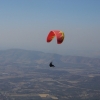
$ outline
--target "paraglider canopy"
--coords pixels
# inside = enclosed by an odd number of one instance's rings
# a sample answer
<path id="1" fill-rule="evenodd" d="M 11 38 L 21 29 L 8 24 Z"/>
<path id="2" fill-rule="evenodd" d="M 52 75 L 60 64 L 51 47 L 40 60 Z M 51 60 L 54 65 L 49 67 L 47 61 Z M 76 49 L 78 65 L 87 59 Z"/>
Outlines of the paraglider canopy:
<path id="1" fill-rule="evenodd" d="M 64 38 L 64 32 L 63 32 L 59 30 L 51 30 L 48 35 L 47 38 L 47 42 L 51 42 L 55 36 L 57 39 L 57 44 L 61 44 L 63 42 Z"/>

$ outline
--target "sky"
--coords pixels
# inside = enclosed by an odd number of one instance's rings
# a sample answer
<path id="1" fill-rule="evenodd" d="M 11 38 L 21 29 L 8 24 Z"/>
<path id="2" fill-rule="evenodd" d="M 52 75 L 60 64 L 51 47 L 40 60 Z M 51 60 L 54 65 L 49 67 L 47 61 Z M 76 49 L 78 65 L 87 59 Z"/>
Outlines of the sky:
<path id="1" fill-rule="evenodd" d="M 36 50 L 45 52 L 49 52 L 61 54 L 68 54 L 68 51 L 100 51 L 100 0 L 0 0 L 0 50 L 5 49 L 17 48 L 31 50 Z M 65 38 L 63 43 L 59 45 L 57 43 L 55 37 L 52 42 L 48 43 L 46 42 L 46 38 L 49 32 L 55 29 L 62 30 L 65 34 Z"/>

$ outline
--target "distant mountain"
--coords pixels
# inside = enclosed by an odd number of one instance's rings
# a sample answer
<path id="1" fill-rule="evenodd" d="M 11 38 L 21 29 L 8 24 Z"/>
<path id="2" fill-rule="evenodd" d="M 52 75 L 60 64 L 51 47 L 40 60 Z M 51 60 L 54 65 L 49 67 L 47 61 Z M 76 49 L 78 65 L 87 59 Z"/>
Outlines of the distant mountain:
<path id="1" fill-rule="evenodd" d="M 67 54 L 74 56 L 72 55 L 77 56 L 92 57 L 99 58 L 100 58 L 100 50 L 95 51 L 97 50 L 67 50 Z"/>
<path id="2" fill-rule="evenodd" d="M 43 66 L 41 65 L 45 65 L 49 64 L 50 61 L 53 61 L 54 62 L 56 66 L 64 66 L 62 67 L 71 66 L 75 66 L 75 63 L 77 67 L 81 64 L 83 64 L 91 66 L 95 66 L 100 67 L 100 58 L 83 57 L 81 56 L 64 56 L 56 54 L 50 53 L 46 53 L 38 51 L 25 50 L 19 49 L 10 49 L 8 50 L 0 50 L 0 64 L 3 65 L 1 64 L 12 63 L 21 63 L 30 64 L 39 65 Z"/>

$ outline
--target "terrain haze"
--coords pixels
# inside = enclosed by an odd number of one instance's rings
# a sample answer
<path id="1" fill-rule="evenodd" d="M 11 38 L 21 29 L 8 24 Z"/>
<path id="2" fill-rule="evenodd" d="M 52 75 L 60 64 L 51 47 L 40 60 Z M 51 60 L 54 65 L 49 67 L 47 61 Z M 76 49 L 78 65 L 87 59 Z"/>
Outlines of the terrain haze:
<path id="1" fill-rule="evenodd" d="M 17 49 L 9 49 L 7 50 L 0 50 L 0 99 L 3 100 L 74 100 L 100 100 L 100 58 L 86 57 L 79 56 L 61 55 L 53 53 L 46 53 L 38 51 L 29 50 Z M 53 68 L 49 67 L 49 63 L 53 60 L 53 63 L 56 67 Z"/>

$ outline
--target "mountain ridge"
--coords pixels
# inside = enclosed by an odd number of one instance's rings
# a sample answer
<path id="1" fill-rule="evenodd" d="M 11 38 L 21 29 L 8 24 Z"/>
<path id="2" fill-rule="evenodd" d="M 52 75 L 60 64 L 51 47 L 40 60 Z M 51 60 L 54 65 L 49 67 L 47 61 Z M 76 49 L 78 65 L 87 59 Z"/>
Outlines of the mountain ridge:
<path id="1" fill-rule="evenodd" d="M 16 62 L 27 62 L 39 64 L 47 64 L 51 61 L 55 62 L 56 65 L 60 65 L 67 66 L 65 65 L 70 63 L 73 64 L 84 64 L 92 66 L 98 66 L 99 68 L 100 64 L 100 58 L 87 57 L 79 56 L 71 56 L 69 55 L 65 56 L 57 54 L 50 53 L 46 53 L 39 51 L 28 50 L 20 49 L 10 49 L 6 50 L 0 50 L 0 63 L 4 63 L 13 62 L 11 63 Z"/>

